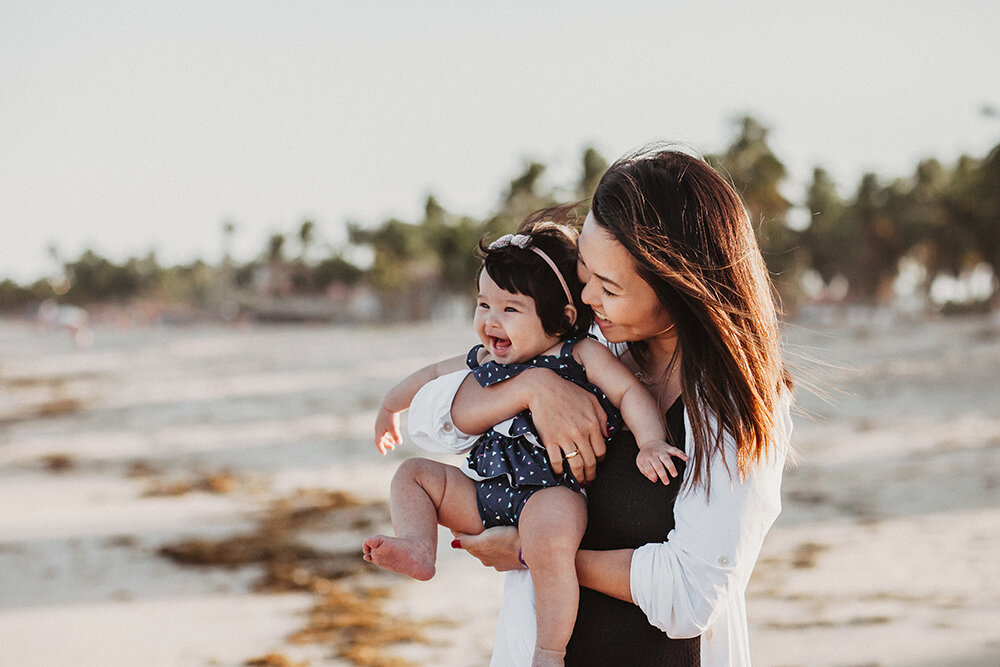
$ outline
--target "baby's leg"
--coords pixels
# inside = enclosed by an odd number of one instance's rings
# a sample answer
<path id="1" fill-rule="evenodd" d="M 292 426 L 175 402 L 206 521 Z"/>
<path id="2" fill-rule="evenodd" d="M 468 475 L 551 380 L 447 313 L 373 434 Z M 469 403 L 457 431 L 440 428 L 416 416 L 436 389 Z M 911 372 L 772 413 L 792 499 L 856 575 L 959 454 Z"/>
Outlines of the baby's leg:
<path id="1" fill-rule="evenodd" d="M 364 558 L 384 568 L 422 580 L 430 579 L 435 572 L 438 523 L 461 532 L 476 534 L 483 530 L 477 507 L 474 483 L 456 467 L 421 458 L 411 458 L 401 464 L 392 481 L 390 493 L 390 510 L 395 537 L 377 535 L 367 538 L 363 545 Z"/>
<path id="2" fill-rule="evenodd" d="M 522 511 L 519 522 L 523 557 L 530 570 L 534 586 L 537 623 L 537 636 L 533 666 L 550 665 L 562 665 L 566 647 L 574 627 L 579 599 L 579 588 L 575 566 L 575 559 L 586 525 L 586 503 L 582 494 L 563 487 L 550 487 L 537 492 L 528 499 Z"/>

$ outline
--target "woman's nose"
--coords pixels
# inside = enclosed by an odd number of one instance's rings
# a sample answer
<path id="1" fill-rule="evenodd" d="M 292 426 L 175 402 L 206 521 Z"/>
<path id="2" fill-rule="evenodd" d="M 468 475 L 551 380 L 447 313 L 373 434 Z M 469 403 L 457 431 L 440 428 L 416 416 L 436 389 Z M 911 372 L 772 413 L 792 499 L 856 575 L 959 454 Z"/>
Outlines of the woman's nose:
<path id="1" fill-rule="evenodd" d="M 594 281 L 590 279 L 583 282 L 583 287 L 581 293 L 581 300 L 588 305 L 593 306 L 598 301 L 594 298 L 596 295 L 596 285 L 594 285 Z"/>

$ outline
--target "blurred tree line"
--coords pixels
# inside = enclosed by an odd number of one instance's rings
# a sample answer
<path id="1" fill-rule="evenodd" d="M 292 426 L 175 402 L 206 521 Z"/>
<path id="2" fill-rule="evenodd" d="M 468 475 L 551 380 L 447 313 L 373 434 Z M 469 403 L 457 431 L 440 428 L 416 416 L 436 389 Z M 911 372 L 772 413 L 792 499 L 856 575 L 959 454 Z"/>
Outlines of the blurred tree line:
<path id="1" fill-rule="evenodd" d="M 786 167 L 768 145 L 768 129 L 752 116 L 737 121 L 735 137 L 725 151 L 705 157 L 731 180 L 743 196 L 786 310 L 808 301 L 885 306 L 893 301 L 901 267 L 909 267 L 911 290 L 926 308 L 942 306 L 931 299 L 932 285 L 942 277 L 961 280 L 975 270 L 992 272 L 992 292 L 973 306 L 1000 307 L 1000 144 L 984 157 L 962 156 L 950 167 L 932 158 L 921 161 L 910 175 L 888 179 L 866 172 L 852 193 L 843 194 L 828 173 L 818 165 L 798 202 L 789 201 Z M 62 267 L 61 275 L 23 286 L 7 279 L 0 282 L 0 310 L 26 309 L 46 299 L 83 306 L 99 303 L 125 303 L 140 299 L 215 309 L 221 303 L 251 304 L 264 299 L 319 297 L 344 299 L 365 289 L 379 305 L 377 316 L 386 321 L 429 317 L 441 303 L 472 294 L 477 261 L 474 252 L 478 239 L 512 231 L 527 213 L 553 204 L 588 199 L 608 163 L 594 148 L 584 150 L 577 179 L 567 187 L 544 184 L 545 165 L 530 161 L 501 193 L 495 211 L 482 218 L 448 212 L 432 194 L 426 199 L 422 220 L 388 219 L 375 226 L 349 223 L 347 245 L 317 250 L 317 227 L 305 220 L 293 234 L 273 234 L 258 257 L 239 265 L 228 254 L 237 226 L 229 221 L 223 227 L 226 251 L 219 266 L 196 261 L 188 265 L 161 267 L 154 254 L 117 263 L 88 250 L 76 259 L 60 260 L 54 247 L 49 251 Z M 351 260 L 363 253 L 365 261 Z"/>

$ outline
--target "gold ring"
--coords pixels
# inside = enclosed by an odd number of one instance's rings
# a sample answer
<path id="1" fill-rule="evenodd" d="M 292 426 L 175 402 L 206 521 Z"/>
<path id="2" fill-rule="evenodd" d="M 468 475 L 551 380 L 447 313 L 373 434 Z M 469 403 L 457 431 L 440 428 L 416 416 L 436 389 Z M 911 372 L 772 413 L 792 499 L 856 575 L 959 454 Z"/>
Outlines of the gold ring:
<path id="1" fill-rule="evenodd" d="M 568 460 L 580 454 L 579 450 L 574 450 L 571 452 L 569 452 L 564 455 L 564 458 Z"/>

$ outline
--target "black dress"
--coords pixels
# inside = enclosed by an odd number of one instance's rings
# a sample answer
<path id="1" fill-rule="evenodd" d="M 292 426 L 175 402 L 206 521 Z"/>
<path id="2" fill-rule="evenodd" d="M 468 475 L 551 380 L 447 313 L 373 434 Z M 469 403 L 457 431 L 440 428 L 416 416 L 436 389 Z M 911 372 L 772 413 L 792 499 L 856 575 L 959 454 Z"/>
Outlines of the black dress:
<path id="1" fill-rule="evenodd" d="M 596 480 L 587 488 L 588 504 L 588 524 L 580 549 L 607 550 L 639 547 L 648 543 L 665 541 L 674 524 L 673 506 L 680 486 L 680 476 L 667 485 L 651 482 L 638 471 L 635 461 L 638 449 L 631 432 L 619 431 L 608 448 L 606 458 L 598 465 Z M 644 612 L 636 605 L 581 587 L 580 603 L 575 628 L 567 649 L 565 664 L 569 667 L 605 667 L 613 665 L 697 667 L 700 663 L 700 638 L 672 639 L 650 624 Z M 682 449 L 685 438 L 682 401 L 678 398 L 665 415 L 671 443 Z M 682 474 L 684 461 L 674 460 L 678 471 Z"/>

